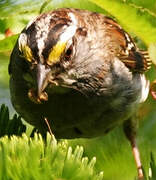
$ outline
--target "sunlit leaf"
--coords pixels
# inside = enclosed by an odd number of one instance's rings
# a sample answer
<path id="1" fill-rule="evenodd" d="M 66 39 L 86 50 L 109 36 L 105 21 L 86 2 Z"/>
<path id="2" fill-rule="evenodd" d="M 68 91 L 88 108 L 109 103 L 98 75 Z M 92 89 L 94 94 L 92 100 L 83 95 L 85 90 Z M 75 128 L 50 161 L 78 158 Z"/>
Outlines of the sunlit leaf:
<path id="1" fill-rule="evenodd" d="M 148 50 L 150 57 L 155 65 L 156 65 L 156 43 L 152 43 L 152 45 L 151 43 Z"/>
<path id="2" fill-rule="evenodd" d="M 18 35 L 13 35 L 13 36 L 6 38 L 2 40 L 0 40 L 0 52 L 8 51 L 12 50 L 14 46 L 17 39 Z"/>

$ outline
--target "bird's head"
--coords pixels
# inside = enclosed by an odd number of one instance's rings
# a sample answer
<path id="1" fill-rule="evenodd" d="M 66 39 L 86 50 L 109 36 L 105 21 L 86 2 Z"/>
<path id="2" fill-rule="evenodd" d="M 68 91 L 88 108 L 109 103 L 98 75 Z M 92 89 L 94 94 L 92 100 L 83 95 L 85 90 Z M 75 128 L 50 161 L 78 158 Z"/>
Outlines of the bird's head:
<path id="1" fill-rule="evenodd" d="M 38 17 L 33 21 L 29 23 L 25 29 L 22 32 L 19 37 L 18 42 L 19 55 L 22 56 L 29 65 L 30 69 L 35 71 L 36 91 L 37 96 L 40 97 L 44 91 L 48 84 L 62 85 L 63 86 L 70 86 L 75 82 L 74 77 L 71 72 L 72 70 L 72 66 L 76 52 L 75 51 L 76 47 L 75 36 L 81 28 L 78 28 L 76 18 L 73 13 L 62 12 L 62 14 L 56 11 L 51 14 L 43 14 Z"/>

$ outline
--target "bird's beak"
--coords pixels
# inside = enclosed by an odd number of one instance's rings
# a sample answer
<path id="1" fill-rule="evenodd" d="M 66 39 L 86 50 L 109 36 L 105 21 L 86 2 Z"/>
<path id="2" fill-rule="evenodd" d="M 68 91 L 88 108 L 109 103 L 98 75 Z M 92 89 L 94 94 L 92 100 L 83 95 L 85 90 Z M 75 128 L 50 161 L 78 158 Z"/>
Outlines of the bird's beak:
<path id="1" fill-rule="evenodd" d="M 39 63 L 37 66 L 37 86 L 38 90 L 37 88 L 38 97 L 40 97 L 42 93 L 47 86 L 49 82 L 50 74 L 51 69 L 48 67 L 47 67 L 43 64 Z"/>

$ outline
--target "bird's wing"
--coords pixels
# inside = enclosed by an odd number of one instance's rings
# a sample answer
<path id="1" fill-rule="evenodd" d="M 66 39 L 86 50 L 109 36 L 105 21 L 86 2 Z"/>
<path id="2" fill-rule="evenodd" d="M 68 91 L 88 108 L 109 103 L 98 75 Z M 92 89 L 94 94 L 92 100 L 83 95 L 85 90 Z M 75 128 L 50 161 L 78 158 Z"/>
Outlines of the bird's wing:
<path id="1" fill-rule="evenodd" d="M 127 32 L 124 31 L 119 24 L 112 19 L 108 17 L 105 18 L 105 22 L 107 25 L 108 31 L 113 40 L 120 46 L 119 50 L 117 53 L 117 55 L 122 62 L 132 71 L 138 72 L 142 73 L 150 69 L 151 65 L 151 61 L 150 59 L 147 51 L 142 51 L 138 49 L 132 39 Z"/>

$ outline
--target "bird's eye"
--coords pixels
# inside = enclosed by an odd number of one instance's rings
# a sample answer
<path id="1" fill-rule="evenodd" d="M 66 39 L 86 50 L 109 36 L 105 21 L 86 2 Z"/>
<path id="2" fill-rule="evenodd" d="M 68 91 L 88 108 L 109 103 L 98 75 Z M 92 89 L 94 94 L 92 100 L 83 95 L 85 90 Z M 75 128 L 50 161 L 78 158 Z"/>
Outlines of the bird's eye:
<path id="1" fill-rule="evenodd" d="M 72 44 L 67 50 L 64 56 L 65 61 L 69 61 L 71 57 L 73 49 Z"/>

